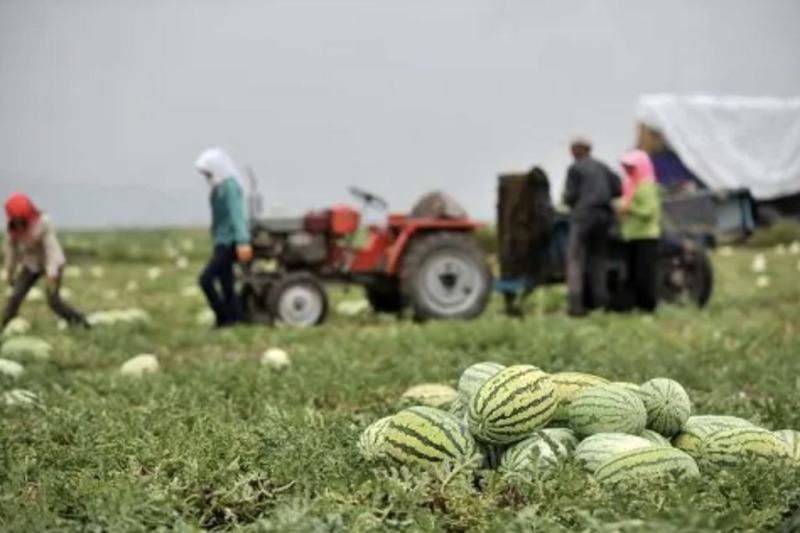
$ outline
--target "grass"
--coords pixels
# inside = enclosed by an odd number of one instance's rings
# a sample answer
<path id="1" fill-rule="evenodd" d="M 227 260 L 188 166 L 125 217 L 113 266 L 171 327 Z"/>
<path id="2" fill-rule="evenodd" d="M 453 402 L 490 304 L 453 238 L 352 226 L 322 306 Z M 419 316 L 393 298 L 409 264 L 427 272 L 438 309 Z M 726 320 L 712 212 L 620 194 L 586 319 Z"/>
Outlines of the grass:
<path id="1" fill-rule="evenodd" d="M 800 222 L 788 219 L 784 219 L 774 223 L 768 227 L 760 228 L 748 239 L 747 244 L 752 247 L 765 247 L 785 245 L 789 245 L 794 242 L 800 242 Z"/>
<path id="2" fill-rule="evenodd" d="M 533 363 L 551 371 L 580 370 L 635 383 L 657 376 L 672 377 L 688 387 L 698 413 L 739 415 L 772 429 L 800 428 L 800 286 L 797 281 L 800 256 L 767 252 L 768 287 L 758 288 L 750 266 L 754 252 L 740 249 L 716 258 L 717 289 L 707 310 L 663 306 L 656 317 L 596 315 L 580 322 L 563 317 L 562 288 L 543 289 L 531 299 L 525 321 L 505 319 L 496 298 L 485 316 L 475 322 L 416 324 L 387 317 L 333 317 L 325 326 L 304 331 L 247 327 L 216 333 L 194 321 L 204 302 L 180 294 L 182 288 L 193 284 L 207 245 L 197 233 L 78 234 L 66 239 L 81 267 L 103 265 L 105 276 L 95 279 L 85 267 L 82 277 L 67 280 L 75 304 L 87 310 L 139 306 L 151 313 L 150 324 L 109 326 L 88 332 L 60 330 L 42 302 L 28 302 L 22 313 L 34 323 L 33 333 L 51 341 L 56 349 L 51 362 L 26 362 L 26 372 L 17 382 L 1 381 L 0 388 L 26 387 L 43 397 L 38 408 L 0 407 L 0 531 L 121 531 L 174 530 L 317 531 L 405 529 L 417 531 L 676 531 L 761 530 L 789 528 L 800 503 L 800 472 L 755 464 L 698 481 L 643 490 L 611 491 L 598 486 L 574 464 L 568 464 L 551 480 L 510 485 L 493 475 L 448 479 L 446 472 L 418 472 L 364 463 L 353 444 L 368 422 L 396 411 L 399 397 L 408 386 L 424 382 L 455 383 L 463 367 L 486 358 L 505 363 Z M 117 375 L 123 361 L 139 353 L 157 353 L 163 371 L 136 381 Z M 281 373 L 259 365 L 259 353 L 275 345 L 290 353 L 294 365 Z M 146 270 L 156 262 L 163 268 L 164 276 L 151 281 Z M 175 267 L 175 250 L 191 259 L 187 270 Z M 334 292 L 335 300 L 361 297 L 355 290 Z M 126 291 L 131 279 L 139 286 Z"/>

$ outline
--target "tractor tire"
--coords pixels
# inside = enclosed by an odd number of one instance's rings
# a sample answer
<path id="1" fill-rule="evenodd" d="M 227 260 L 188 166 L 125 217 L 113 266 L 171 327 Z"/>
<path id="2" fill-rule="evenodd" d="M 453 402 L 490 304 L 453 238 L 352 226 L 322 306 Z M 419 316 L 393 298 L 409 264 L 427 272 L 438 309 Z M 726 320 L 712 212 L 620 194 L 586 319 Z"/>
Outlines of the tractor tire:
<path id="1" fill-rule="evenodd" d="M 267 306 L 271 315 L 275 320 L 290 326 L 301 328 L 314 326 L 322 323 L 326 318 L 329 306 L 327 293 L 321 282 L 312 274 L 305 272 L 292 272 L 277 279 L 270 289 L 267 298 Z"/>
<path id="2" fill-rule="evenodd" d="M 439 319 L 470 319 L 481 315 L 485 309 L 492 291 L 490 269 L 484 253 L 476 239 L 471 234 L 454 232 L 436 232 L 423 235 L 412 240 L 403 258 L 400 269 L 400 286 L 403 300 L 411 306 L 414 318 L 418 320 Z"/>
<path id="3" fill-rule="evenodd" d="M 678 303 L 687 301 L 693 303 L 702 309 L 709 301 L 713 291 L 714 280 L 713 267 L 707 253 L 701 248 L 696 248 L 684 252 L 684 258 L 671 258 L 659 264 L 659 298 L 669 302 Z"/>
<path id="4" fill-rule="evenodd" d="M 379 284 L 369 285 L 365 287 L 365 295 L 373 311 L 377 313 L 401 313 L 405 307 L 405 303 L 399 288 L 395 284 L 381 283 Z"/>
<path id="5" fill-rule="evenodd" d="M 265 287 L 259 287 L 251 283 L 247 283 L 242 287 L 239 298 L 241 307 L 241 314 L 244 320 L 248 322 L 260 324 L 271 324 L 273 320 L 268 307 L 267 301 L 268 289 Z"/>
<path id="6" fill-rule="evenodd" d="M 712 295 L 714 283 L 714 275 L 713 266 L 707 253 L 703 250 L 695 250 L 693 253 L 694 277 L 692 286 L 690 290 L 690 294 L 695 304 L 700 307 L 705 307 Z"/>

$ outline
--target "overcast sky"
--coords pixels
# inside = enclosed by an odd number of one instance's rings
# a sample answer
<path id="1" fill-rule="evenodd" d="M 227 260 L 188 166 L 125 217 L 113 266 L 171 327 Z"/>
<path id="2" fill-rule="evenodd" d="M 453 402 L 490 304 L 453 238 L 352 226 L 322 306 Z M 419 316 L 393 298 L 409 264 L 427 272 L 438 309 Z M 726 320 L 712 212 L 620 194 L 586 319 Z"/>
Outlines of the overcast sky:
<path id="1" fill-rule="evenodd" d="M 800 95 L 800 0 L 448 0 L 286 0 L 282 1 L 204 0 L 0 0 L 0 194 L 25 189 L 63 226 L 195 224 L 208 221 L 207 189 L 193 168 L 194 159 L 207 144 L 226 147 L 239 164 L 254 167 L 269 204 L 294 212 L 348 200 L 346 187 L 355 183 L 385 196 L 396 209 L 407 209 L 422 192 L 446 189 L 479 218 L 494 218 L 496 174 L 542 163 L 558 188 L 567 162 L 567 139 L 576 132 L 591 135 L 601 157 L 614 161 L 633 142 L 635 101 L 641 93 L 660 92 L 792 96 Z"/>

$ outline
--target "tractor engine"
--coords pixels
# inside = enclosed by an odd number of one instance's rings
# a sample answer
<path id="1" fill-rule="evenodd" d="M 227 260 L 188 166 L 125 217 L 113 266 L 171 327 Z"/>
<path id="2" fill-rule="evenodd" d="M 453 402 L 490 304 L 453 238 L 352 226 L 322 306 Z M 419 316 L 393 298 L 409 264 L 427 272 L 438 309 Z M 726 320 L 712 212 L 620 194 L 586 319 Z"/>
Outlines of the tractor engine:
<path id="1" fill-rule="evenodd" d="M 276 260 L 278 264 L 288 270 L 303 269 L 314 269 L 324 264 L 329 258 L 332 242 L 337 239 L 355 233 L 360 223 L 360 215 L 357 211 L 347 206 L 337 206 L 331 209 L 312 211 L 302 217 L 271 217 L 255 220 L 251 226 L 252 242 L 256 259 Z"/>

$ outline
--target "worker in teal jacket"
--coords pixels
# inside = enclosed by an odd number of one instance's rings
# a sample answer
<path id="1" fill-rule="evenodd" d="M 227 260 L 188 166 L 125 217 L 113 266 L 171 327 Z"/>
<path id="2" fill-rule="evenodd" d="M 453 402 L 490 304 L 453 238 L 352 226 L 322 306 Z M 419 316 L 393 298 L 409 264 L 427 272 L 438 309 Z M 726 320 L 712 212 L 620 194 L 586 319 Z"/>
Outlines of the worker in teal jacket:
<path id="1" fill-rule="evenodd" d="M 250 244 L 250 236 L 245 211 L 244 193 L 239 174 L 230 156 L 221 148 L 209 148 L 200 155 L 195 164 L 196 168 L 207 180 L 211 188 L 210 199 L 212 217 L 211 234 L 213 245 L 213 253 L 207 265 L 200 276 L 199 283 L 215 316 L 217 327 L 225 327 L 235 324 L 241 317 L 235 291 L 235 283 L 233 267 L 237 260 L 243 263 L 247 263 L 252 260 L 252 248 Z"/>

